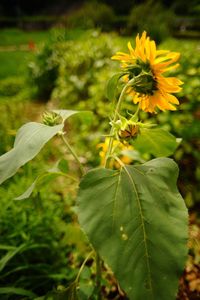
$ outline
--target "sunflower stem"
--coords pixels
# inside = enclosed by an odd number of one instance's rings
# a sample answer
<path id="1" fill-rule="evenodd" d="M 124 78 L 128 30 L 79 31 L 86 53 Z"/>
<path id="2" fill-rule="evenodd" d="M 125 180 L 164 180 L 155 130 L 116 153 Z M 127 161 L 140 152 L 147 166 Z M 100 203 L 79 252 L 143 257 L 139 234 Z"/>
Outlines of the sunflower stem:
<path id="1" fill-rule="evenodd" d="M 120 112 L 121 106 L 122 101 L 127 90 L 129 86 L 130 86 L 134 83 L 135 79 L 136 78 L 134 78 L 130 80 L 123 88 L 118 101 L 116 107 L 114 114 L 114 116 L 112 121 L 114 124 L 117 120 L 118 116 Z M 112 126 L 111 130 L 109 135 L 110 137 L 108 148 L 108 150 L 106 156 L 105 166 L 107 169 L 108 165 L 108 161 L 112 152 L 113 143 L 114 139 L 114 127 Z"/>
<path id="2" fill-rule="evenodd" d="M 134 116 L 133 114 L 130 120 L 134 122 L 137 122 L 138 120 L 138 115 L 140 108 L 139 102 L 135 113 L 134 112 Z"/>
<path id="3" fill-rule="evenodd" d="M 83 166 L 74 150 L 73 149 L 70 145 L 67 140 L 64 136 L 64 132 L 61 136 L 62 139 L 67 148 L 71 154 L 72 154 L 78 165 L 82 176 L 86 173 L 85 172 Z"/>

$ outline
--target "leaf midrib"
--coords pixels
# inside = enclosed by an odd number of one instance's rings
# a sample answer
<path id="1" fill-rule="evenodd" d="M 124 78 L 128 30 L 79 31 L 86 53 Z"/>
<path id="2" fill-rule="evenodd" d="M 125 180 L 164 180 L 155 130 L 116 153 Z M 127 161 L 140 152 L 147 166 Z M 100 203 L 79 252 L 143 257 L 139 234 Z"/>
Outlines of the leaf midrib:
<path id="1" fill-rule="evenodd" d="M 116 189 L 114 195 L 113 207 L 112 222 L 112 231 L 113 233 L 115 218 L 116 205 L 117 199 L 117 194 L 121 178 L 121 171 L 120 169 L 119 176 L 117 182 Z"/>
<path id="2" fill-rule="evenodd" d="M 144 221 L 144 217 L 142 211 L 142 207 L 140 201 L 139 195 L 137 191 L 135 183 L 132 177 L 129 173 L 127 169 L 124 164 L 124 166 L 122 167 L 128 176 L 131 183 L 133 187 L 134 191 L 136 195 L 137 205 L 138 207 L 141 220 L 142 229 L 143 233 L 145 249 L 146 263 L 148 271 L 148 276 L 149 278 L 150 290 L 153 297 L 153 291 L 151 275 L 151 271 L 149 259 L 149 255 L 147 243 L 147 238 L 145 226 Z"/>

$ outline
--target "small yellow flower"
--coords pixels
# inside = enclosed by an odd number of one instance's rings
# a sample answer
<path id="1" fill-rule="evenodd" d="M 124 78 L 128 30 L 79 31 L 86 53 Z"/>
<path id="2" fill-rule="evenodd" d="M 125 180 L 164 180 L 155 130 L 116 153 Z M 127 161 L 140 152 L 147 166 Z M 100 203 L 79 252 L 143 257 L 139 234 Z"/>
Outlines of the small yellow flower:
<path id="1" fill-rule="evenodd" d="M 139 103 L 139 108 L 147 112 L 155 112 L 157 106 L 161 110 L 176 110 L 175 104 L 179 104 L 178 99 L 170 93 L 178 93 L 181 89 L 180 85 L 184 83 L 175 77 L 164 77 L 163 73 L 176 68 L 179 64 L 176 63 L 180 57 L 180 53 L 175 52 L 171 52 L 167 50 L 157 50 L 155 42 L 146 36 L 145 30 L 140 38 L 137 34 L 136 41 L 136 46 L 134 50 L 130 42 L 128 44 L 129 54 L 118 52 L 112 58 L 112 59 L 121 61 L 123 70 L 126 74 L 123 79 L 127 82 L 136 76 L 136 80 L 134 85 L 128 88 L 127 93 L 133 97 L 133 103 Z"/>
<path id="2" fill-rule="evenodd" d="M 96 147 L 100 149 L 99 155 L 101 158 L 101 165 L 103 166 L 105 163 L 106 155 L 108 150 L 109 144 L 109 140 L 111 140 L 107 137 L 103 143 L 99 143 Z M 124 150 L 133 150 L 133 147 L 130 145 L 119 142 L 121 141 L 115 140 L 113 142 L 113 148 L 112 153 L 117 152 L 115 151 L 120 152 Z M 119 157 L 124 164 L 130 164 L 132 160 L 132 159 L 127 156 L 123 155 L 122 155 Z M 114 165 L 117 169 L 118 168 L 120 167 L 118 162 L 115 162 Z M 113 166 L 113 164 L 109 166 Z"/>

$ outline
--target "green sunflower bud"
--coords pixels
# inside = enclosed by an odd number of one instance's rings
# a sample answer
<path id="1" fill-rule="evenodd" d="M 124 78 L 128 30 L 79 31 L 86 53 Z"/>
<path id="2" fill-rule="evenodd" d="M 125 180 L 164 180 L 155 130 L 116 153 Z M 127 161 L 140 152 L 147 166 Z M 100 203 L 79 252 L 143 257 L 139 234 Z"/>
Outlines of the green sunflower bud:
<path id="1" fill-rule="evenodd" d="M 45 112 L 43 115 L 43 122 L 45 125 L 52 126 L 58 125 L 60 123 L 59 120 L 60 118 L 56 113 L 52 112 Z"/>

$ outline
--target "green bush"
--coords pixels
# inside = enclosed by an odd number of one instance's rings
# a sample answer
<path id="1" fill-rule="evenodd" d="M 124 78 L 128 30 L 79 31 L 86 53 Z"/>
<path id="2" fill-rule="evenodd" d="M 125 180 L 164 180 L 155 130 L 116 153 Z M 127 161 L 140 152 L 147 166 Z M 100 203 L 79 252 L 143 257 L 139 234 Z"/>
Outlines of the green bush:
<path id="1" fill-rule="evenodd" d="M 3 96 L 7 97 L 8 96 L 14 96 L 18 94 L 22 89 L 24 85 L 24 79 L 19 77 L 8 77 L 8 78 L 0 80 L 0 97 Z"/>
<path id="2" fill-rule="evenodd" d="M 10 99 L 5 101 L 1 99 L 0 112 L 1 117 L 0 120 L 0 154 L 2 154 L 7 151 L 12 144 L 14 140 L 14 137 L 16 133 L 16 129 L 20 127 L 25 121 L 25 120 L 24 114 L 19 113 L 24 112 L 25 106 L 25 104 L 21 102 L 15 101 L 10 101 Z"/>
<path id="3" fill-rule="evenodd" d="M 86 110 L 91 110 L 101 118 L 107 117 L 110 104 L 105 97 L 105 86 L 107 81 L 112 74 L 115 63 L 112 62 L 110 58 L 117 48 L 111 36 L 95 34 L 86 40 L 82 41 L 70 42 L 59 45 L 59 49 L 63 54 L 59 65 L 58 76 L 56 83 L 56 86 L 52 94 L 52 99 L 58 99 L 62 107 L 68 107 Z"/>
<path id="4" fill-rule="evenodd" d="M 56 61 L 54 59 L 55 52 L 54 51 L 54 47 L 52 47 L 50 43 L 47 42 L 47 43 L 42 46 L 37 52 L 35 56 L 35 60 L 30 62 L 28 65 L 29 74 L 28 78 L 31 85 L 32 85 L 36 88 L 35 91 L 35 97 L 40 99 L 43 100 L 49 100 L 51 93 L 54 88 L 54 84 L 56 79 L 58 75 L 57 70 L 58 72 L 58 65 Z"/>
<path id="5" fill-rule="evenodd" d="M 98 27 L 104 30 L 108 30 L 111 29 L 113 24 L 115 20 L 115 15 L 113 9 L 109 6 L 105 4 L 96 2 L 90 2 L 92 3 L 87 3 L 83 4 L 81 8 L 79 10 L 75 11 L 68 17 L 67 16 L 66 24 L 68 27 L 77 28 L 81 28 L 85 29 L 94 28 Z"/>
<path id="6" fill-rule="evenodd" d="M 159 43 L 163 40 L 170 35 L 170 30 L 174 15 L 172 11 L 166 8 L 158 1 L 150 0 L 133 7 L 128 18 L 128 23 L 127 25 L 130 33 L 133 31 L 139 32 L 143 32 L 145 29 L 149 34 L 149 35 Z"/>
<path id="7" fill-rule="evenodd" d="M 101 34 L 97 31 L 90 32 L 78 41 L 63 41 L 48 43 L 40 49 L 36 55 L 34 60 L 29 63 L 30 77 L 36 88 L 38 97 L 45 95 L 47 101 L 49 97 L 54 100 L 59 102 L 59 106 L 65 108 L 71 108 L 91 110 L 101 118 L 107 116 L 110 105 L 105 96 L 105 86 L 107 81 L 112 74 L 114 69 L 118 65 L 109 58 L 119 49 L 119 40 L 114 34 L 112 35 Z M 48 94 L 44 92 L 48 90 Z"/>

